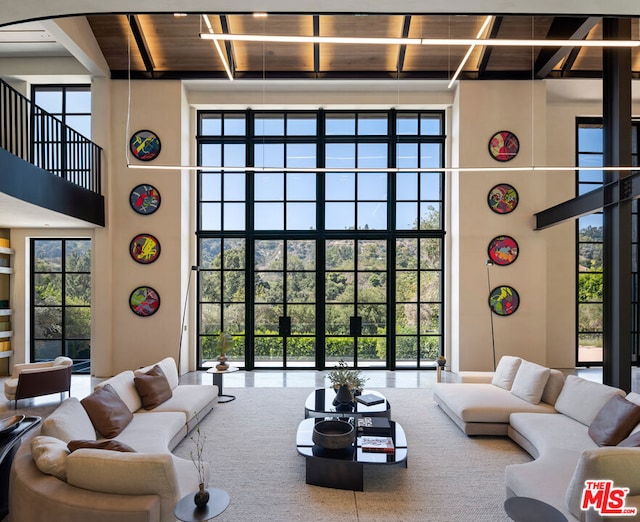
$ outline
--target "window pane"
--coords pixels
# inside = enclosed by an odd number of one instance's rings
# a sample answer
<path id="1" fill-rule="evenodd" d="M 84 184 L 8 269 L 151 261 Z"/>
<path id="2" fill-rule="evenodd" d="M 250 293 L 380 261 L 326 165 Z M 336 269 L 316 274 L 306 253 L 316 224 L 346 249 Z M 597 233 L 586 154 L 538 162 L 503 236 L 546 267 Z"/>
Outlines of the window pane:
<path id="1" fill-rule="evenodd" d="M 420 199 L 425 200 L 440 200 L 441 196 L 440 181 L 442 176 L 441 173 L 421 172 L 420 175 Z"/>
<path id="2" fill-rule="evenodd" d="M 88 307 L 65 307 L 65 334 L 66 338 L 90 338 L 91 328 L 91 309 Z"/>
<path id="3" fill-rule="evenodd" d="M 226 114 L 224 118 L 224 134 L 228 136 L 246 136 L 246 122 L 244 114 Z"/>
<path id="4" fill-rule="evenodd" d="M 66 270 L 76 272 L 89 272 L 91 267 L 91 240 L 68 240 L 65 242 L 66 256 Z"/>
<path id="5" fill-rule="evenodd" d="M 386 201 L 387 197 L 387 173 L 380 173 L 360 172 L 358 175 L 358 199 L 363 200 L 371 200 Z"/>
<path id="6" fill-rule="evenodd" d="M 66 91 L 66 113 L 84 113 L 91 114 L 91 93 L 90 89 L 80 89 L 68 88 Z"/>
<path id="7" fill-rule="evenodd" d="M 221 197 L 221 185 L 222 175 L 219 173 L 203 173 L 201 176 L 201 199 L 205 201 L 220 201 Z"/>
<path id="8" fill-rule="evenodd" d="M 311 113 L 307 113 L 303 114 L 289 114 L 287 117 L 287 134 L 301 136 L 315 135 L 317 132 L 317 118 L 315 114 Z"/>
<path id="9" fill-rule="evenodd" d="M 387 228 L 387 214 L 386 216 L 387 207 L 386 203 L 378 202 L 374 203 L 358 203 L 358 229 L 371 230 L 383 230 Z"/>
<path id="10" fill-rule="evenodd" d="M 302 144 L 287 144 L 286 155 L 287 167 L 292 168 L 314 168 L 317 166 L 316 161 L 316 145 L 312 143 L 306 143 Z"/>
<path id="11" fill-rule="evenodd" d="M 245 222 L 245 205 L 242 203 L 225 203 L 223 206 L 224 230 L 245 230 L 246 227 Z"/>
<path id="12" fill-rule="evenodd" d="M 418 198 L 417 190 L 418 184 L 418 178 L 417 173 L 396 173 L 396 200 L 417 200 Z"/>
<path id="13" fill-rule="evenodd" d="M 224 190 L 224 199 L 228 201 L 230 200 L 243 201 L 245 200 L 245 181 L 246 177 L 244 173 L 225 172 L 223 176 Z"/>
<path id="14" fill-rule="evenodd" d="M 358 115 L 358 135 L 388 135 L 388 118 L 386 113 L 363 113 Z"/>
<path id="15" fill-rule="evenodd" d="M 362 143 L 358 145 L 358 168 L 384 168 L 388 167 L 388 148 L 386 143 Z"/>
<path id="16" fill-rule="evenodd" d="M 255 203 L 254 208 L 255 215 L 254 222 L 254 228 L 257 230 L 284 230 L 284 205 L 281 203 Z"/>
<path id="17" fill-rule="evenodd" d="M 286 182 L 287 200 L 310 200 L 315 201 L 316 197 L 316 175 L 305 173 L 301 174 L 295 173 L 287 173 L 286 178 Z"/>
<path id="18" fill-rule="evenodd" d="M 254 165 L 257 167 L 266 167 L 281 168 L 285 166 L 284 149 L 284 144 L 280 143 L 276 144 L 256 144 L 254 150 L 255 157 L 254 160 Z"/>
<path id="19" fill-rule="evenodd" d="M 269 136 L 280 136 L 284 135 L 284 114 L 272 113 L 257 113 L 254 121 L 255 129 L 255 135 L 260 136 L 264 135 Z"/>
<path id="20" fill-rule="evenodd" d="M 223 149 L 224 155 L 224 166 L 229 167 L 242 167 L 246 165 L 245 156 L 245 145 L 241 144 L 226 144 Z"/>
<path id="21" fill-rule="evenodd" d="M 284 200 L 284 175 L 275 173 L 255 173 L 255 199 L 260 201 L 269 200 Z"/>
<path id="22" fill-rule="evenodd" d="M 34 274 L 34 293 L 33 300 L 35 304 L 51 306 L 52 305 L 62 305 L 62 278 L 61 274 L 47 273 L 42 274 Z"/>
<path id="23" fill-rule="evenodd" d="M 437 238 L 429 239 L 423 238 L 425 239 L 420 239 L 420 269 L 435 269 L 440 268 L 441 256 L 441 240 Z"/>
<path id="24" fill-rule="evenodd" d="M 337 143 L 335 144 L 326 144 L 325 155 L 326 155 L 325 162 L 327 168 L 351 168 L 355 167 L 355 143 Z"/>
<path id="25" fill-rule="evenodd" d="M 440 167 L 441 159 L 440 161 L 441 155 L 440 153 L 441 149 L 441 145 L 437 143 L 424 143 L 420 145 L 420 167 L 425 168 L 436 168 Z"/>
<path id="26" fill-rule="evenodd" d="M 580 125 L 578 129 L 578 134 L 579 152 L 594 152 L 603 153 L 603 131 L 602 126 L 587 127 Z"/>
<path id="27" fill-rule="evenodd" d="M 326 113 L 325 130 L 326 135 L 355 135 L 355 114 L 351 113 Z"/>
<path id="28" fill-rule="evenodd" d="M 48 90 L 35 90 L 35 104 L 46 111 L 51 114 L 59 115 L 62 114 L 63 107 L 62 106 L 63 94 L 61 90 L 50 91 Z"/>
<path id="29" fill-rule="evenodd" d="M 77 115 L 73 116 L 67 116 L 65 119 L 65 123 L 74 130 L 87 139 L 91 139 L 91 115 Z M 77 136 L 73 136 L 72 140 L 73 139 L 77 139 Z"/>
<path id="30" fill-rule="evenodd" d="M 201 146 L 201 160 L 200 165 L 207 167 L 218 167 L 222 166 L 222 146 L 219 144 L 205 144 Z"/>
<path id="31" fill-rule="evenodd" d="M 355 246 L 353 240 L 333 240 L 326 243 L 326 270 L 353 270 L 355 257 Z"/>
<path id="32" fill-rule="evenodd" d="M 222 116 L 219 114 L 204 114 L 200 116 L 201 126 L 201 131 L 202 135 L 216 136 L 220 136 L 222 133 Z"/>
<path id="33" fill-rule="evenodd" d="M 201 228 L 204 230 L 221 230 L 222 223 L 221 220 L 221 204 L 217 203 L 203 203 L 200 205 L 201 217 Z"/>
<path id="34" fill-rule="evenodd" d="M 397 134 L 402 135 L 418 135 L 418 122 L 417 113 L 399 113 L 396 118 L 397 126 Z"/>
<path id="35" fill-rule="evenodd" d="M 91 302 L 91 278 L 90 274 L 67 273 L 65 279 L 66 284 L 65 291 L 65 304 L 70 305 L 81 305 L 90 306 Z"/>
<path id="36" fill-rule="evenodd" d="M 413 230 L 417 229 L 417 219 L 418 205 L 415 201 L 411 203 L 397 203 L 396 208 L 396 229 L 401 230 Z"/>
<path id="37" fill-rule="evenodd" d="M 440 217 L 440 204 L 432 203 L 424 203 L 420 205 L 420 229 L 423 230 L 427 229 L 432 230 L 441 228 Z"/>
<path id="38" fill-rule="evenodd" d="M 327 173 L 325 177 L 325 184 L 326 200 L 355 200 L 355 173 Z"/>
<path id="39" fill-rule="evenodd" d="M 354 213 L 355 207 L 354 203 L 326 203 L 325 228 L 329 230 L 347 230 L 355 228 L 355 217 Z"/>
<path id="40" fill-rule="evenodd" d="M 36 339 L 62 339 L 62 307 L 41 307 L 37 306 L 33 308 L 34 317 L 33 334 Z"/>
<path id="41" fill-rule="evenodd" d="M 316 205 L 313 203 L 287 203 L 286 207 L 287 211 L 287 230 L 316 230 Z"/>
<path id="42" fill-rule="evenodd" d="M 405 169 L 418 167 L 418 143 L 398 143 L 396 150 L 396 167 Z"/>
<path id="43" fill-rule="evenodd" d="M 603 225 L 603 216 L 600 212 L 595 214 L 592 214 L 578 219 L 578 224 L 579 222 L 578 228 L 582 234 L 584 229 L 588 229 L 590 227 L 601 228 Z"/>
<path id="44" fill-rule="evenodd" d="M 62 270 L 62 242 L 58 240 L 39 240 L 35 243 L 34 250 L 34 255 L 36 259 L 36 271 L 58 272 Z"/>
<path id="45" fill-rule="evenodd" d="M 442 117 L 439 115 L 426 115 L 422 114 L 421 117 L 421 135 L 438 135 L 442 134 Z"/>
<path id="46" fill-rule="evenodd" d="M 396 269 L 413 269 L 417 268 L 417 254 L 418 240 L 415 238 L 404 238 L 396 240 Z"/>

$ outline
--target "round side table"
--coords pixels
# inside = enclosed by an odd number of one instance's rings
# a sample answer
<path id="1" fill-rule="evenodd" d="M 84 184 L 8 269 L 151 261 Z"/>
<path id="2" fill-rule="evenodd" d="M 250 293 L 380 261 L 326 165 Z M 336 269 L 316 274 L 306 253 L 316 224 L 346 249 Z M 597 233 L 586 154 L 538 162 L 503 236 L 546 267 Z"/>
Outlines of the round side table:
<path id="1" fill-rule="evenodd" d="M 230 502 L 229 494 L 225 491 L 217 488 L 206 488 L 210 495 L 209 501 L 205 509 L 200 510 L 195 508 L 194 499 L 195 492 L 185 496 L 177 503 L 174 512 L 175 517 L 182 522 L 198 522 L 210 520 L 216 517 L 226 510 Z"/>
<path id="2" fill-rule="evenodd" d="M 225 370 L 219 370 L 215 367 L 207 369 L 207 373 L 212 374 L 213 379 L 212 384 L 218 386 L 219 390 L 217 396 L 226 398 L 226 400 L 219 400 L 218 403 L 222 403 L 231 402 L 237 398 L 233 395 L 223 394 L 223 375 L 229 373 L 235 372 L 239 370 L 239 367 L 230 366 Z"/>
<path id="3" fill-rule="evenodd" d="M 504 507 L 507 514 L 510 518 L 516 522 L 538 522 L 542 521 L 549 522 L 567 522 L 567 518 L 556 508 L 542 501 L 532 498 L 515 496 L 507 499 L 504 503 Z"/>

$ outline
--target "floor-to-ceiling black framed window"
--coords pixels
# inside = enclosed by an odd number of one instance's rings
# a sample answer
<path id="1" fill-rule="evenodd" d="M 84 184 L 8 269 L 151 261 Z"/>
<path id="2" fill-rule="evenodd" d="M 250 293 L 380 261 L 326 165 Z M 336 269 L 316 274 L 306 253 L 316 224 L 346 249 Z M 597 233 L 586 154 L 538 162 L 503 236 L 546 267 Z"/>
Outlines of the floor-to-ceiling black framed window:
<path id="1" fill-rule="evenodd" d="M 576 333 L 577 343 L 577 366 L 602 365 L 603 327 L 603 216 L 601 211 L 576 219 L 577 254 L 576 259 L 577 323 Z M 603 172 L 599 170 L 581 170 L 580 167 L 601 167 L 603 163 L 603 118 L 593 117 L 581 117 L 577 119 L 576 131 L 577 155 L 576 162 L 578 166 L 576 182 L 576 194 L 581 195 L 593 190 L 601 188 L 603 184 Z M 638 200 L 633 200 L 632 205 L 632 246 L 633 250 L 632 263 L 632 363 L 638 363 L 640 320 L 640 301 L 638 293 L 639 278 L 638 251 L 640 228 L 640 215 L 638 211 Z M 632 166 L 639 166 L 640 140 L 640 121 L 632 121 Z"/>
<path id="2" fill-rule="evenodd" d="M 31 332 L 30 355 L 32 362 L 49 361 L 59 356 L 67 356 L 74 360 L 74 373 L 90 373 L 91 333 L 91 240 L 83 238 L 43 238 L 30 240 L 31 262 Z"/>
<path id="3" fill-rule="evenodd" d="M 438 171 L 444 164 L 444 113 L 440 111 L 198 111 L 198 160 L 203 169 L 198 174 L 198 357 L 200 366 L 216 357 L 216 337 L 222 330 L 234 336 L 234 348 L 230 356 L 235 364 L 249 368 L 323 368 L 341 360 L 360 368 L 409 368 L 432 367 L 443 346 L 444 226 L 444 174 Z"/>

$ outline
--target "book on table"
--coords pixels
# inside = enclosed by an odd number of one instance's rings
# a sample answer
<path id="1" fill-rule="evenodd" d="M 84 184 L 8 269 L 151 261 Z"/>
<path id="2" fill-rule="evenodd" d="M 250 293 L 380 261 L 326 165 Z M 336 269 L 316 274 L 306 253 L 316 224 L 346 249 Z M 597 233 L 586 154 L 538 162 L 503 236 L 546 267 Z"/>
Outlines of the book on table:
<path id="1" fill-rule="evenodd" d="M 362 395 L 356 396 L 356 401 L 363 404 L 367 406 L 383 403 L 385 400 L 383 397 L 370 393 Z"/>
<path id="2" fill-rule="evenodd" d="M 360 417 L 356 419 L 356 428 L 359 435 L 388 436 L 391 436 L 391 425 L 388 418 L 384 417 Z"/>
<path id="3" fill-rule="evenodd" d="M 392 453 L 396 450 L 394 444 L 392 437 L 376 436 L 361 436 L 359 442 L 360 446 L 363 452 Z"/>

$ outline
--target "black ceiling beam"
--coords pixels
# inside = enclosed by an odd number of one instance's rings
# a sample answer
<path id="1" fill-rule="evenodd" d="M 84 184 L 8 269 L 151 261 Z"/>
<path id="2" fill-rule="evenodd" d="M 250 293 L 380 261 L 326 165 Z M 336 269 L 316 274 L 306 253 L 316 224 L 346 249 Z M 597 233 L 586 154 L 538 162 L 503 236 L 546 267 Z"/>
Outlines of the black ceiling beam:
<path id="1" fill-rule="evenodd" d="M 234 55 L 233 51 L 232 42 L 228 40 L 224 42 L 230 69 L 233 77 L 235 78 L 236 71 L 236 67 Z M 220 18 L 221 27 L 224 34 L 229 34 L 229 27 L 227 17 L 226 15 L 221 15 Z"/>
<path id="2" fill-rule="evenodd" d="M 564 62 L 561 69 L 561 76 L 564 77 L 571 74 L 576 60 L 579 54 L 581 49 L 577 47 L 572 48 Z"/>
<path id="3" fill-rule="evenodd" d="M 404 64 L 406 53 L 406 44 L 401 44 L 399 50 L 396 69 L 399 76 L 403 72 Z M 408 15 L 404 17 L 402 33 L 401 37 L 406 39 L 409 35 L 410 28 L 411 22 L 412 17 Z"/>
<path id="4" fill-rule="evenodd" d="M 317 77 L 320 71 L 320 46 L 317 42 L 313 44 L 313 55 L 314 53 L 313 66 L 314 73 Z M 318 15 L 313 15 L 313 33 L 314 37 L 320 37 L 320 19 Z"/>
<path id="5" fill-rule="evenodd" d="M 555 17 L 551 25 L 547 34 L 546 39 L 555 40 L 583 40 L 593 28 L 601 19 L 597 17 Z M 542 79 L 546 77 L 563 58 L 569 54 L 574 47 L 567 47 L 557 48 L 542 48 L 538 55 L 534 67 L 534 74 L 535 78 Z"/>
<path id="6" fill-rule="evenodd" d="M 492 52 L 493 48 L 492 46 L 485 47 L 479 64 L 478 71 L 478 77 L 482 78 L 485 76 Z M 493 39 L 497 38 L 501 25 L 503 18 L 502 16 L 496 16 L 493 21 L 491 29 L 489 33 L 488 39 Z"/>
<path id="7" fill-rule="evenodd" d="M 137 15 L 129 15 L 128 18 L 129 24 L 137 46 L 147 72 L 153 77 L 155 68 L 145 37 L 138 21 Z"/>

